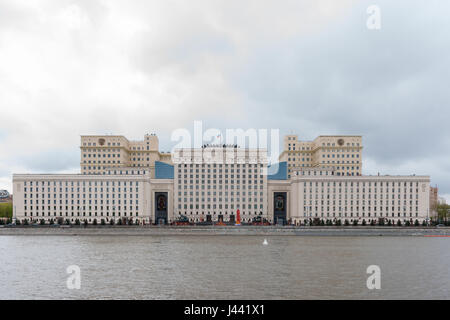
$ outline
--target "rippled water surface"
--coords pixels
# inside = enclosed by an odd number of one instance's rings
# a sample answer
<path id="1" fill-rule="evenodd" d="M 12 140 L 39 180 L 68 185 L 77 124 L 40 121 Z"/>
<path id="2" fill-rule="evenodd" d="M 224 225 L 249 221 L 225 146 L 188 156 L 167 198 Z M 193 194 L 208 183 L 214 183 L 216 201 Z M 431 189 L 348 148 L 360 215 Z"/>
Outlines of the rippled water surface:
<path id="1" fill-rule="evenodd" d="M 117 236 L 0 236 L 0 299 L 358 299 L 450 299 L 450 238 L 402 237 L 333 237 L 279 236 L 267 237 L 268 245 L 262 245 L 264 238 L 255 236 Z M 381 269 L 381 290 L 368 290 L 366 286 L 367 275 L 366 270 L 369 265 L 378 265 Z M 70 265 L 78 265 L 81 270 L 81 290 L 69 290 L 66 285 L 67 275 L 66 268 Z"/>

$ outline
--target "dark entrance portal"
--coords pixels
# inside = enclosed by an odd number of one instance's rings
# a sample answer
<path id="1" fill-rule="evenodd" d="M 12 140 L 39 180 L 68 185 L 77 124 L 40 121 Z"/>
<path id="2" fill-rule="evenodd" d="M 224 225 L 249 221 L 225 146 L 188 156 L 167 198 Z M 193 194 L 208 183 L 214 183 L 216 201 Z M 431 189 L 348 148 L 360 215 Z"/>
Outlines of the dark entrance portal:
<path id="1" fill-rule="evenodd" d="M 168 222 L 167 201 L 167 192 L 156 192 L 155 195 L 155 223 L 158 224 L 167 224 Z"/>
<path id="2" fill-rule="evenodd" d="M 287 207 L 286 198 L 286 192 L 275 192 L 274 195 L 274 223 L 279 225 L 283 225 L 286 224 L 286 220 L 287 210 L 286 205 Z"/>

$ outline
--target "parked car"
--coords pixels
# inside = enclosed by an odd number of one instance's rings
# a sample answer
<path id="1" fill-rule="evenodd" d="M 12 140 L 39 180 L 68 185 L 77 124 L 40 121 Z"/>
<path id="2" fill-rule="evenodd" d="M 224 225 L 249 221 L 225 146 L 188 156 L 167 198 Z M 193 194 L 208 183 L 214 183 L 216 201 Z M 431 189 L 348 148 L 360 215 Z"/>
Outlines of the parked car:
<path id="1" fill-rule="evenodd" d="M 189 220 L 186 216 L 182 215 L 175 221 L 175 225 L 179 226 L 182 225 L 189 225 L 191 224 Z"/>
<path id="2" fill-rule="evenodd" d="M 436 225 L 436 227 L 445 227 L 445 225 L 443 224 L 440 224 Z"/>
<path id="3" fill-rule="evenodd" d="M 252 219 L 252 225 L 254 225 L 267 226 L 271 224 L 267 221 L 267 219 L 260 217 L 262 216 L 257 216 Z"/>

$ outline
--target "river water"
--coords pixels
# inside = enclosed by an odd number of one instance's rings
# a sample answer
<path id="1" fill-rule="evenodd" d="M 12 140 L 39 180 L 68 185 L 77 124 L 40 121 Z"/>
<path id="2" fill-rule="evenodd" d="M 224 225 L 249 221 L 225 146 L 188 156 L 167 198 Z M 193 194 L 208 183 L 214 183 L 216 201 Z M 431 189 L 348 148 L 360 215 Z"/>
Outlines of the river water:
<path id="1" fill-rule="evenodd" d="M 308 236 L 267 236 L 268 245 L 263 245 L 264 236 L 118 236 L 0 236 L 0 299 L 450 299 L 450 238 L 406 237 L 330 237 Z M 366 285 L 368 265 L 378 265 L 381 271 L 381 289 L 369 290 Z M 69 275 L 66 270 L 69 265 L 80 266 L 81 289 L 68 289 L 66 283 Z"/>

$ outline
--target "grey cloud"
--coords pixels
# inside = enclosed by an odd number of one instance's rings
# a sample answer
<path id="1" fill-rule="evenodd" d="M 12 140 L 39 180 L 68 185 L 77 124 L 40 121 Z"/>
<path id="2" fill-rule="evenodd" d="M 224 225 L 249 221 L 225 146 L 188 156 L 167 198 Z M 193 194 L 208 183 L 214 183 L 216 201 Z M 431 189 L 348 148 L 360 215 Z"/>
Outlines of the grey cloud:
<path id="1" fill-rule="evenodd" d="M 447 172 L 435 169 L 433 165 L 445 171 L 445 162 L 438 161 L 437 156 L 450 157 L 449 95 L 447 78 L 450 73 L 450 43 L 445 40 L 450 23 L 442 7 L 433 4 L 424 11 L 422 3 L 379 1 L 382 12 L 382 30 L 373 32 L 365 28 L 364 13 L 368 3 L 363 3 L 350 9 L 344 20 L 338 21 L 318 34 L 267 44 L 266 48 L 256 50 L 249 60 L 233 70 L 231 76 L 236 89 L 253 101 L 254 107 L 246 109 L 251 125 L 255 125 L 263 118 L 262 114 L 271 115 L 265 119 L 266 125 L 277 125 L 281 128 L 293 128 L 304 139 L 310 139 L 319 134 L 362 134 L 364 138 L 364 156 L 375 160 L 381 169 L 390 168 L 395 172 L 395 167 L 411 161 L 427 160 L 428 168 L 411 167 L 410 172 L 433 173 L 433 181 L 438 182 L 447 193 L 450 188 Z"/>
<path id="2" fill-rule="evenodd" d="M 58 171 L 62 171 L 67 170 L 73 168 L 79 168 L 80 162 L 80 155 L 78 146 L 74 146 L 67 149 L 49 150 L 45 150 L 41 152 L 28 157 L 23 156 L 19 158 L 12 158 L 10 164 L 19 165 L 24 167 L 30 170 L 30 172 L 35 172 L 50 173 Z"/>
<path id="3" fill-rule="evenodd" d="M 413 8 L 409 7 L 409 16 L 392 26 L 386 25 L 377 33 L 366 29 L 362 21 L 354 18 L 326 30 L 311 39 L 298 38 L 286 43 L 270 44 L 266 50 L 257 53 L 247 65 L 233 74 L 235 87 L 261 105 L 265 105 L 264 111 L 275 116 L 270 121 L 278 121 L 279 127 L 286 127 L 283 121 L 288 120 L 288 126 L 297 129 L 296 120 L 306 120 L 316 124 L 316 130 L 305 132 L 307 136 L 325 131 L 360 134 L 364 135 L 366 145 L 371 145 L 364 153 L 380 161 L 397 162 L 413 157 L 426 157 L 436 149 L 442 150 L 449 146 L 450 127 L 446 126 L 448 115 L 447 107 L 449 95 L 445 79 L 450 70 L 450 61 L 445 53 L 450 51 L 450 43 L 436 41 L 434 37 L 443 37 L 443 25 L 450 26 L 445 15 L 441 14 L 441 9 L 428 13 L 434 24 L 425 33 L 420 25 L 417 36 L 411 28 L 422 13 L 419 6 Z M 382 13 L 393 9 L 397 13 L 405 8 L 381 3 Z M 362 13 L 364 5 L 351 9 Z M 305 133 L 300 127 L 300 135 Z M 256 114 L 258 110 L 250 110 Z"/>

